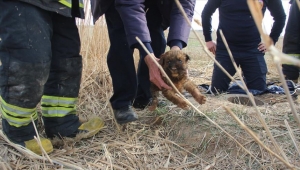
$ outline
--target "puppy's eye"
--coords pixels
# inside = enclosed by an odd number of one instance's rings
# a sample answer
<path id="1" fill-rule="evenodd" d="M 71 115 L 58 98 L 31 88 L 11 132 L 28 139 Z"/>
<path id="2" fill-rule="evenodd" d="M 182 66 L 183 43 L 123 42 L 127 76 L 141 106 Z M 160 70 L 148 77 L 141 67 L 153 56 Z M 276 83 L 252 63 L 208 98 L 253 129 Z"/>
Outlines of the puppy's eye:
<path id="1" fill-rule="evenodd" d="M 180 63 L 182 63 L 182 61 L 180 60 L 177 61 Z"/>

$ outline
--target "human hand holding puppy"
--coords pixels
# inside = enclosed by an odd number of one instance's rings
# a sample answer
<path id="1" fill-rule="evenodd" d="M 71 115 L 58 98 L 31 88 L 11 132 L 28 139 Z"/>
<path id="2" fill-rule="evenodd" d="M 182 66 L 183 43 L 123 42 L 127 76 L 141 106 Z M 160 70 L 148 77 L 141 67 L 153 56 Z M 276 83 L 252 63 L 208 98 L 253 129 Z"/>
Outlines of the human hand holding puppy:
<path id="1" fill-rule="evenodd" d="M 149 56 L 148 54 L 144 59 L 147 65 L 149 70 L 150 80 L 153 84 L 155 84 L 161 91 L 163 87 L 164 88 L 169 90 L 173 89 L 165 83 L 162 79 L 159 68 L 157 66 L 151 58 L 150 54 Z M 172 51 L 176 50 L 180 50 L 181 49 L 177 46 L 173 46 L 170 50 Z M 159 62 L 159 59 L 155 57 L 156 61 Z M 154 56 L 154 55 L 152 52 L 151 54 Z"/>
<path id="2" fill-rule="evenodd" d="M 206 96 L 202 95 L 196 85 L 188 78 L 187 71 L 188 65 L 187 63 L 190 58 L 189 56 L 180 50 L 171 50 L 161 55 L 159 63 L 162 67 L 174 85 L 181 94 L 185 90 L 191 94 L 196 101 L 200 104 L 204 104 L 206 101 Z M 173 89 L 159 89 L 159 87 L 152 83 L 151 90 L 152 98 L 152 102 L 150 106 L 149 105 L 149 110 L 152 111 L 156 109 L 158 102 L 159 91 L 161 90 L 163 95 L 170 101 L 177 105 L 179 107 L 183 109 L 188 109 L 188 103 L 183 99 L 177 95 L 177 91 Z M 168 80 L 164 77 L 162 77 L 163 81 L 169 84 Z"/>
<path id="3" fill-rule="evenodd" d="M 151 58 L 151 57 L 152 56 L 148 55 L 144 58 L 146 64 L 147 64 L 149 71 L 149 73 L 150 81 L 154 84 L 160 89 L 166 89 L 171 90 L 172 88 L 165 83 L 162 78 L 161 73 L 158 67 Z M 155 58 L 158 63 L 159 59 L 155 57 Z M 153 55 L 154 57 L 154 55 L 152 52 L 151 55 Z"/>

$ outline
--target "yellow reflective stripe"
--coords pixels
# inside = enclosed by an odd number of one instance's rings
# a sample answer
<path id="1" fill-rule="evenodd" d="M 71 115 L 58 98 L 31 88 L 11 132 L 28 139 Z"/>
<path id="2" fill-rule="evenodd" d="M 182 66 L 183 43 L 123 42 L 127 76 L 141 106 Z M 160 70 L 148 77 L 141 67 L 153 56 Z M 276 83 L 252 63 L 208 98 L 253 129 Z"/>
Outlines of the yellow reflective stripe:
<path id="1" fill-rule="evenodd" d="M 288 55 L 295 58 L 300 60 L 300 54 L 286 54 Z M 282 62 L 282 64 L 290 65 L 294 65 L 294 63 L 288 62 Z"/>
<path id="2" fill-rule="evenodd" d="M 72 8 L 72 5 L 71 0 L 59 0 L 59 2 L 66 6 L 70 8 Z"/>
<path id="3" fill-rule="evenodd" d="M 54 107 L 58 106 L 63 107 L 70 107 L 68 108 L 73 107 L 75 107 L 75 104 L 71 104 L 67 102 L 63 103 L 61 100 L 59 104 L 55 103 L 57 104 L 53 103 L 50 102 L 52 101 L 50 101 L 46 99 L 47 100 L 43 100 L 41 103 L 42 106 L 45 107 Z"/>
<path id="4" fill-rule="evenodd" d="M 42 107 L 42 112 L 43 116 L 48 117 L 63 117 L 70 114 L 76 114 L 76 110 L 75 108 L 71 108 L 55 107 Z"/>
<path id="5" fill-rule="evenodd" d="M 79 0 L 79 7 L 84 8 L 83 0 Z"/>
<path id="6" fill-rule="evenodd" d="M 61 97 L 55 96 L 48 96 L 44 95 L 43 97 L 42 95 L 42 100 L 41 102 L 42 106 L 56 106 L 71 107 L 75 107 L 76 104 L 78 100 L 78 98 Z"/>
<path id="7" fill-rule="evenodd" d="M 14 116 L 22 116 L 27 117 L 34 113 L 35 111 L 36 113 L 36 108 L 30 108 L 32 109 L 26 108 L 24 108 L 13 105 L 6 103 L 2 97 L 0 95 L 0 100 L 2 104 L 1 110 L 2 108 L 5 112 L 9 113 Z"/>
<path id="8" fill-rule="evenodd" d="M 42 100 L 41 104 L 42 108 L 42 112 L 43 116 L 48 117 L 63 117 L 70 114 L 76 114 L 76 104 L 78 100 L 78 98 L 65 97 L 51 96 L 44 95 L 43 97 L 42 95 Z"/>
<path id="9" fill-rule="evenodd" d="M 72 0 L 59 0 L 60 3 L 70 8 L 72 8 Z M 80 8 L 84 8 L 83 0 L 79 0 L 79 6 Z"/>
<path id="10" fill-rule="evenodd" d="M 7 120 L 8 123 L 12 126 L 18 127 L 25 126 L 32 122 L 31 117 L 27 118 L 17 118 L 8 114 L 2 110 L 1 110 L 3 118 Z M 33 120 L 36 120 L 38 117 L 37 112 L 34 112 L 32 116 Z"/>
<path id="11" fill-rule="evenodd" d="M 300 54 L 286 54 L 297 58 L 300 58 Z"/>
<path id="12" fill-rule="evenodd" d="M 79 3 L 79 6 L 80 8 L 84 8 L 84 4 L 83 3 Z"/>

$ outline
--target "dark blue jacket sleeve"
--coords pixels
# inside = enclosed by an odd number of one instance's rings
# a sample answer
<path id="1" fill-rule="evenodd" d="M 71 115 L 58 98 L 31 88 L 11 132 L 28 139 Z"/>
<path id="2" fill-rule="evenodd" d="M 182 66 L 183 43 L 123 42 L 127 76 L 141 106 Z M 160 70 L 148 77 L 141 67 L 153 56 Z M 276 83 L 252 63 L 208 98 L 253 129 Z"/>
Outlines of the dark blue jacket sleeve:
<path id="1" fill-rule="evenodd" d="M 211 41 L 212 41 L 212 35 L 211 37 L 212 29 L 212 23 L 211 25 L 212 16 L 216 9 L 220 6 L 221 0 L 208 0 L 203 10 L 201 15 L 203 31 L 203 34 L 206 42 Z"/>
<path id="2" fill-rule="evenodd" d="M 169 32 L 168 36 L 167 43 L 171 48 L 174 43 L 174 40 L 178 42 L 182 42 L 182 46 L 183 48 L 186 47 L 190 32 L 191 27 L 189 25 L 185 19 L 177 6 L 178 5 L 174 2 L 172 5 L 172 7 L 170 17 L 170 25 Z M 188 17 L 191 22 L 194 14 L 194 11 L 196 0 L 179 0 L 179 1 Z M 172 42 L 173 40 L 173 43 L 171 43 Z"/>
<path id="3" fill-rule="evenodd" d="M 134 47 L 140 48 L 135 38 L 139 37 L 143 43 L 150 43 L 151 41 L 149 30 L 147 26 L 146 16 L 145 15 L 144 7 L 145 0 L 115 0 L 115 6 L 121 17 L 124 25 L 127 36 L 128 42 L 131 48 L 136 48 Z M 170 17 L 170 26 L 169 33 L 167 41 L 168 45 L 174 44 L 174 40 L 181 43 L 184 48 L 186 46 L 190 31 L 190 27 L 182 15 L 175 2 L 172 5 Z M 195 0 L 180 0 L 180 4 L 181 3 L 189 19 L 192 20 L 195 4 Z"/>
<path id="4" fill-rule="evenodd" d="M 91 10 L 93 17 L 93 21 L 94 25 L 95 23 L 108 9 L 111 5 L 113 5 L 114 0 L 90 0 Z"/>
<path id="5" fill-rule="evenodd" d="M 138 37 L 143 42 L 151 42 L 151 40 L 147 24 L 144 8 L 145 8 L 144 4 L 145 0 L 115 0 L 115 6 L 121 17 L 124 25 L 127 36 L 128 42 L 131 47 L 135 44 L 137 43 L 136 37 Z"/>
<path id="6" fill-rule="evenodd" d="M 275 45 L 276 41 L 277 42 L 280 35 L 285 25 L 286 15 L 283 8 L 281 0 L 269 0 L 267 3 L 267 7 L 270 12 L 270 13 L 274 20 L 273 26 L 270 33 L 270 37 L 271 37 Z"/>

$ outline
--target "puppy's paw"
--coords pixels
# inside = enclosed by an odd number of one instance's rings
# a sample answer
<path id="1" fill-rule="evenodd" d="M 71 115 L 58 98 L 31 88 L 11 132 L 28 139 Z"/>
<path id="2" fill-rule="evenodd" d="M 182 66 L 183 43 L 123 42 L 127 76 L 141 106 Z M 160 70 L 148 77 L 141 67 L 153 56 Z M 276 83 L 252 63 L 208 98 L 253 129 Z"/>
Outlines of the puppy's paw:
<path id="1" fill-rule="evenodd" d="M 185 110 L 188 110 L 189 109 L 188 105 L 189 106 L 187 102 L 183 101 L 181 101 L 177 106 Z"/>
<path id="2" fill-rule="evenodd" d="M 205 104 L 206 100 L 206 96 L 202 95 L 200 95 L 196 97 L 195 100 L 200 104 Z"/>
<path id="3" fill-rule="evenodd" d="M 157 107 L 156 105 L 152 105 L 148 107 L 149 112 L 150 111 L 154 111 Z"/>

